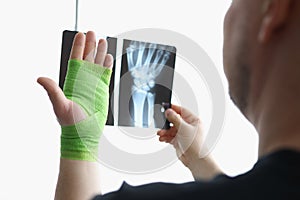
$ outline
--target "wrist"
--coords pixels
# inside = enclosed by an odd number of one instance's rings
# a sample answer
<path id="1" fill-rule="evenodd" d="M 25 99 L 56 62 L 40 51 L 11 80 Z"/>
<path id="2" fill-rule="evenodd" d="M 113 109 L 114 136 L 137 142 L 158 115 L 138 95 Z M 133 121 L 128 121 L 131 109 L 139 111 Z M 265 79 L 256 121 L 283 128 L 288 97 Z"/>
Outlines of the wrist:
<path id="1" fill-rule="evenodd" d="M 209 180 L 213 178 L 217 175 L 222 173 L 222 172 L 219 167 L 210 155 L 207 156 L 203 158 L 197 157 L 193 159 L 191 159 L 187 166 L 188 168 L 191 172 L 195 180 Z"/>
<path id="2" fill-rule="evenodd" d="M 64 158 L 73 160 L 77 160 L 96 161 L 98 156 L 98 150 L 100 137 L 104 126 L 97 123 L 97 113 L 88 117 L 84 120 L 74 125 L 68 126 L 62 126 L 61 128 L 62 132 L 61 137 L 61 158 Z"/>

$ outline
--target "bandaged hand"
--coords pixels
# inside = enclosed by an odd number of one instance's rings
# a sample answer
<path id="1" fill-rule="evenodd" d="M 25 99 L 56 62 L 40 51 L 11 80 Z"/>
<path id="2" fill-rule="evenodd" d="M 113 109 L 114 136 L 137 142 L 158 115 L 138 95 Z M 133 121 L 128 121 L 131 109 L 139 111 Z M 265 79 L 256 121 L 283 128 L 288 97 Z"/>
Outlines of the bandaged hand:
<path id="1" fill-rule="evenodd" d="M 77 160 L 96 161 L 98 153 L 99 139 L 102 133 L 107 118 L 109 93 L 109 85 L 113 60 L 112 56 L 107 53 L 107 43 L 104 39 L 99 40 L 98 46 L 96 51 L 96 38 L 94 32 L 88 32 L 86 35 L 79 33 L 75 36 L 69 62 L 63 92 L 54 81 L 48 78 L 39 78 L 38 81 L 46 90 L 52 103 L 55 114 L 61 126 L 62 133 L 61 136 L 61 157 L 66 159 Z"/>

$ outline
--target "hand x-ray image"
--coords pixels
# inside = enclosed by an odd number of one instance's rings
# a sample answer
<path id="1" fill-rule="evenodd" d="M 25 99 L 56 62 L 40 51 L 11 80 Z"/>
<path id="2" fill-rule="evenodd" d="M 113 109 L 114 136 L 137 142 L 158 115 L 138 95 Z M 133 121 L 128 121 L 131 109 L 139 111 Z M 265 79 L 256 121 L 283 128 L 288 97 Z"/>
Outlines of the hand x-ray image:
<path id="1" fill-rule="evenodd" d="M 119 101 L 119 126 L 145 127 L 164 128 L 168 125 L 165 119 L 164 114 L 162 111 L 162 103 L 169 103 L 171 99 L 174 71 L 176 50 L 175 47 L 158 44 L 127 40 L 123 40 L 123 51 L 121 71 Z"/>
<path id="2" fill-rule="evenodd" d="M 175 63 L 176 53 L 176 48 L 172 46 L 129 40 L 121 40 L 120 44 L 117 38 L 107 37 L 108 47 L 108 52 L 114 57 L 113 71 L 110 84 L 110 103 L 106 125 L 114 125 L 114 118 L 113 113 L 118 113 L 118 126 L 124 126 L 146 128 L 169 128 L 169 124 L 164 115 L 164 108 L 162 104 L 167 105 L 171 105 L 172 89 Z M 64 31 L 63 34 L 60 71 L 59 84 L 62 89 L 67 71 L 68 62 L 73 41 L 77 31 Z M 119 91 L 119 104 L 117 112 L 113 111 L 115 107 L 112 95 L 115 85 L 115 76 L 120 76 Z M 116 66 L 116 59 L 117 45 L 122 45 L 122 49 L 121 66 Z M 116 68 L 120 68 L 120 74 L 116 74 Z"/>

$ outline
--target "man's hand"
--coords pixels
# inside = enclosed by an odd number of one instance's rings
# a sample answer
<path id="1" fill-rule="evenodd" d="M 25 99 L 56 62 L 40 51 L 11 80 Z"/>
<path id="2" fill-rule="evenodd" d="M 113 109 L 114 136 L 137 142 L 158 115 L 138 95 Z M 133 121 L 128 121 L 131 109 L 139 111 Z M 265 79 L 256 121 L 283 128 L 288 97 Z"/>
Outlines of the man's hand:
<path id="1" fill-rule="evenodd" d="M 100 115 L 102 127 L 104 127 L 108 101 L 106 97 L 108 97 L 108 74 L 103 78 L 107 69 L 112 67 L 113 57 L 107 53 L 107 42 L 103 39 L 99 40 L 97 50 L 96 49 L 96 37 L 94 32 L 88 32 L 85 37 L 84 33 L 79 33 L 75 36 L 70 57 L 73 61 L 73 65 L 69 65 L 68 72 L 72 72 L 68 83 L 65 84 L 67 91 L 63 92 L 55 82 L 48 78 L 39 78 L 38 83 L 42 85 L 48 93 L 50 99 L 52 103 L 54 111 L 59 122 L 62 127 L 61 146 L 61 151 L 60 170 L 55 195 L 55 199 L 60 200 L 79 200 L 90 199 L 95 195 L 101 193 L 100 188 L 99 166 L 89 156 L 85 156 L 87 151 L 93 149 L 98 150 L 97 145 L 99 140 L 98 129 L 93 129 L 94 125 L 101 126 L 97 124 Z M 75 130 L 81 125 L 77 124 L 84 124 L 83 135 L 77 134 Z M 79 126 L 72 130 L 74 123 Z M 99 71 L 104 72 L 99 78 Z M 73 88 L 72 82 L 77 81 Z M 92 148 L 88 148 L 87 144 L 90 144 Z M 75 75 L 74 70 L 79 73 Z M 63 93 L 69 94 L 66 97 Z M 67 98 L 74 98 L 74 101 Z M 87 126 L 86 122 L 91 122 Z M 73 67 L 71 71 L 69 67 Z M 96 119 L 94 121 L 89 119 Z"/>
<path id="2" fill-rule="evenodd" d="M 60 125 L 65 126 L 72 125 L 80 121 L 84 120 L 87 116 L 83 109 L 76 103 L 66 98 L 63 92 L 57 84 L 52 80 L 48 78 L 42 77 L 38 79 L 38 83 L 44 87 L 48 94 L 53 107 L 55 113 Z M 98 43 L 97 53 L 96 51 L 96 37 L 94 32 L 87 32 L 86 37 L 83 33 L 79 33 L 75 36 L 72 49 L 70 56 L 70 59 L 74 59 L 83 60 L 103 66 L 108 68 L 112 68 L 113 58 L 111 55 L 106 53 L 107 51 L 107 41 L 101 38 Z"/>
<path id="3" fill-rule="evenodd" d="M 203 125 L 200 119 L 185 108 L 181 108 L 180 106 L 172 105 L 172 108 L 167 110 L 165 113 L 166 117 L 173 125 L 170 129 L 166 130 L 159 130 L 157 133 L 161 142 L 166 142 L 171 144 L 175 147 L 177 155 L 184 165 L 189 168 L 193 175 L 195 179 L 210 179 L 221 172 L 221 171 L 213 160 L 210 155 L 206 155 L 206 151 L 205 147 L 203 143 Z"/>

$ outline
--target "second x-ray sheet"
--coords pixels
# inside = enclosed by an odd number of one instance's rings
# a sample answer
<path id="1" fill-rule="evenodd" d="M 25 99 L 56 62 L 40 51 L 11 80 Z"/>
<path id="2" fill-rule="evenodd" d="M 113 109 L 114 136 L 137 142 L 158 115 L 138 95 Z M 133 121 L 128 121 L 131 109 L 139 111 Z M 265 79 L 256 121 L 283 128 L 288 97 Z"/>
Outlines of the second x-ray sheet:
<path id="1" fill-rule="evenodd" d="M 174 72 L 176 52 L 176 48 L 175 47 L 158 44 L 142 42 L 141 41 L 123 40 L 123 49 L 120 79 L 119 108 L 118 126 L 142 127 L 165 128 L 168 126 L 162 107 L 162 103 L 170 103 L 172 94 L 172 88 Z"/>

